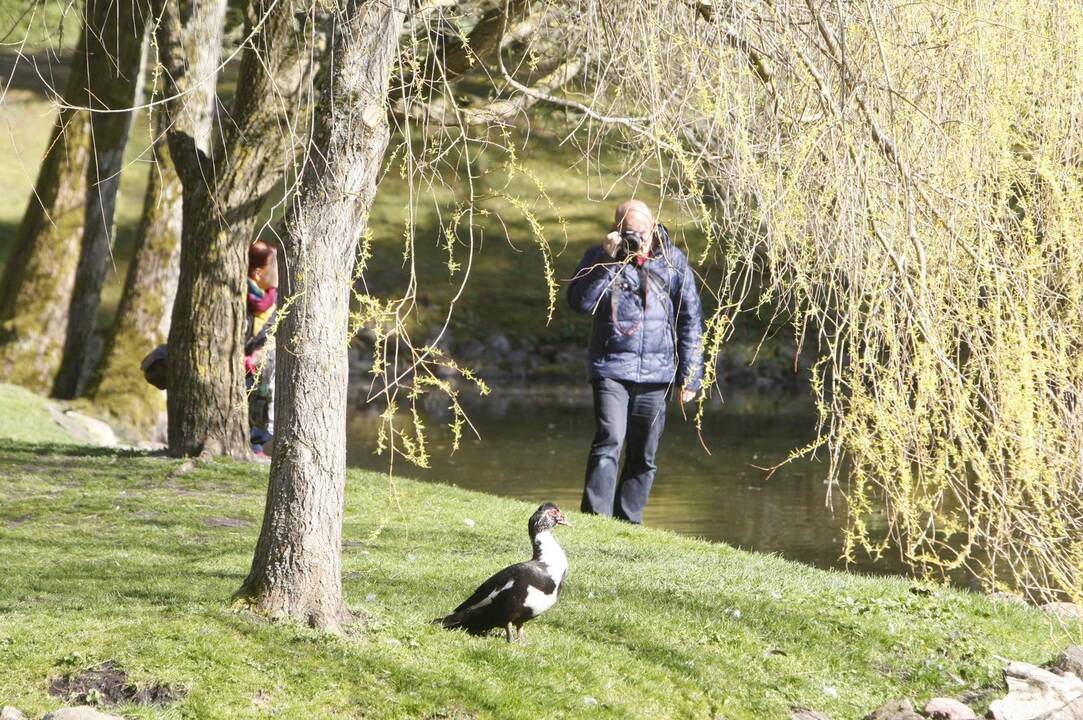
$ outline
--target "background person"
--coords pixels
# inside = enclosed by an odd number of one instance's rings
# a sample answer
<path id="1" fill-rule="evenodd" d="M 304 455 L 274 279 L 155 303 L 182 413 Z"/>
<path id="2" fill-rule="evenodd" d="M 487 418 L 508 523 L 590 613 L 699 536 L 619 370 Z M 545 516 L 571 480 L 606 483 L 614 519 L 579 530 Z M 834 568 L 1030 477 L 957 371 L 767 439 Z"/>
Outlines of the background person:
<path id="1" fill-rule="evenodd" d="M 672 244 L 665 227 L 656 223 L 647 205 L 634 199 L 620 205 L 615 212 L 615 224 L 601 245 L 592 248 L 584 255 L 568 289 L 568 301 L 575 311 L 594 315 L 589 348 L 589 373 L 593 388 L 596 431 L 588 459 L 581 511 L 594 514 L 608 515 L 639 524 L 656 474 L 656 452 L 664 428 L 667 393 L 675 385 L 681 402 L 692 400 L 700 386 L 703 368 L 701 304 L 692 271 L 684 254 Z M 618 477 L 617 466 L 624 443 L 627 456 Z"/>
<path id="2" fill-rule="evenodd" d="M 278 274 L 276 248 L 261 240 L 257 240 L 250 245 L 246 296 L 247 308 L 245 354 L 246 388 L 248 392 L 250 436 L 253 451 L 257 454 L 263 454 L 264 448 L 273 438 L 274 342 L 268 335 L 273 329 L 276 318 Z"/>

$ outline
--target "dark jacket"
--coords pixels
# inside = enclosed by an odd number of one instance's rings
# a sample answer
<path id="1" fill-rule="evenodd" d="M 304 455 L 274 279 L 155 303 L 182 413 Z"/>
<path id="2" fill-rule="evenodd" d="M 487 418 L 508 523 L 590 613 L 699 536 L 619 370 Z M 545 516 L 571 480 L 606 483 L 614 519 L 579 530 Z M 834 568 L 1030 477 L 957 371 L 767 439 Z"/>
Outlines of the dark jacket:
<path id="1" fill-rule="evenodd" d="M 594 314 L 589 350 L 589 372 L 591 379 L 604 378 L 644 383 L 672 383 L 693 390 L 699 390 L 703 372 L 702 327 L 702 308 L 693 273 L 684 254 L 671 243 L 665 230 L 659 225 L 658 240 L 648 261 L 640 267 L 634 259 L 610 258 L 600 246 L 592 247 L 583 257 L 568 289 L 568 301 L 576 312 Z"/>

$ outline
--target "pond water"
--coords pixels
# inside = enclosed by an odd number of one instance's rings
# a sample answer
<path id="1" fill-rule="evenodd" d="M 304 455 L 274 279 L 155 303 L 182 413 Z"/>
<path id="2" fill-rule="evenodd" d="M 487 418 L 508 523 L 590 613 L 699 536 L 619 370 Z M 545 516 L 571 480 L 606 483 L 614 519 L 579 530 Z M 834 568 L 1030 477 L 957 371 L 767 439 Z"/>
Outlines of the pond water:
<path id="1" fill-rule="evenodd" d="M 711 405 L 704 420 L 702 445 L 692 421 L 683 419 L 678 405 L 672 402 L 659 455 L 659 470 L 644 518 L 644 524 L 760 552 L 773 553 L 821 567 L 845 567 L 840 558 L 845 512 L 836 490 L 833 508 L 827 503 L 826 462 L 808 458 L 789 463 L 770 476 L 762 469 L 776 464 L 816 437 L 809 396 L 767 396 L 731 399 Z M 451 436 L 439 414 L 427 418 L 431 468 L 417 468 L 398 458 L 395 473 L 534 502 L 552 501 L 566 508 L 578 510 L 586 458 L 594 428 L 589 386 L 584 384 L 531 391 L 495 388 L 490 396 L 467 404 L 469 416 L 481 437 L 475 437 L 466 429 L 460 449 L 450 453 Z M 374 455 L 378 419 L 374 412 L 358 412 L 351 416 L 349 431 L 350 466 L 387 471 L 388 455 Z M 848 569 L 875 573 L 900 573 L 906 570 L 894 555 L 876 561 L 862 556 Z"/>

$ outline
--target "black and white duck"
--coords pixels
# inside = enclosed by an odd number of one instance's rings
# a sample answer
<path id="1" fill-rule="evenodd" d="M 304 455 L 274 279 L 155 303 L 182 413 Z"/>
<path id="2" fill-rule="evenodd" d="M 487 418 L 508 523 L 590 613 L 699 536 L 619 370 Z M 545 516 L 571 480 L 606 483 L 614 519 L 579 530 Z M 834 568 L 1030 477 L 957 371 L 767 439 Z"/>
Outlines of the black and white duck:
<path id="1" fill-rule="evenodd" d="M 572 526 L 558 507 L 551 503 L 543 503 L 529 519 L 528 527 L 533 549 L 532 560 L 509 566 L 492 576 L 478 587 L 470 597 L 457 607 L 453 613 L 435 621 L 446 628 L 461 628 L 474 635 L 481 635 L 495 628 L 504 628 L 508 642 L 512 642 L 514 627 L 518 640 L 523 638 L 522 624 L 549 610 L 556 602 L 567 574 L 568 559 L 551 531 L 557 525 Z"/>

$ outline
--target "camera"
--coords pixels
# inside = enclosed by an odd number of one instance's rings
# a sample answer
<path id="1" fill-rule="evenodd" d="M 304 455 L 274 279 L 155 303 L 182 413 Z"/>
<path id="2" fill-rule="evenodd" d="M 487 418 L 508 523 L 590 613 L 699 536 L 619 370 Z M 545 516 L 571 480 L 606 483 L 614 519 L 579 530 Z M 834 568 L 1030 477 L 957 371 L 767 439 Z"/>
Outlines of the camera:
<path id="1" fill-rule="evenodd" d="M 638 231 L 630 229 L 623 229 L 620 234 L 622 243 L 622 250 L 627 254 L 635 254 L 639 253 L 644 244 L 644 240 L 642 236 Z"/>

